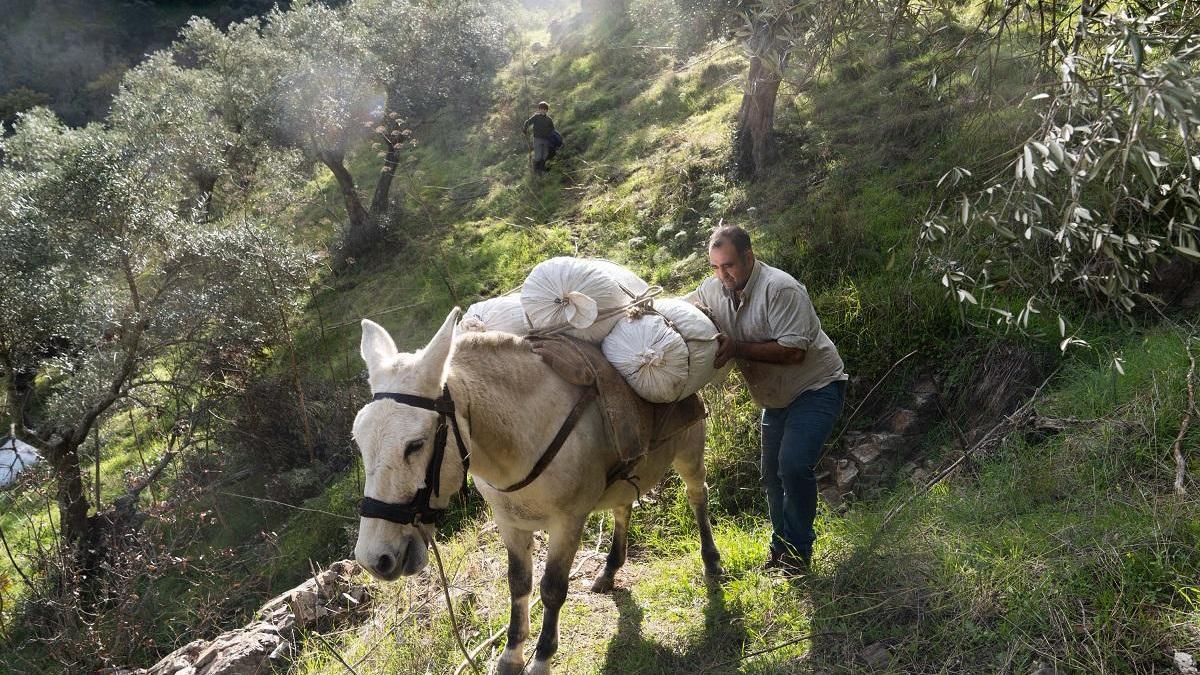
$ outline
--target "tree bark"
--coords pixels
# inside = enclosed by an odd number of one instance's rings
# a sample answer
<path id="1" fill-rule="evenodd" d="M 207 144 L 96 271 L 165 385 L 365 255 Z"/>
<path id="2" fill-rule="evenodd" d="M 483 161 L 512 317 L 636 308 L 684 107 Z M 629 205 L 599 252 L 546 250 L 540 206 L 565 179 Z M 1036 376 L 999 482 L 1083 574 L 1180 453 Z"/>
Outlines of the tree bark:
<path id="1" fill-rule="evenodd" d="M 370 217 L 380 222 L 389 209 L 389 195 L 395 171 L 399 163 L 400 153 L 400 148 L 407 139 L 401 132 L 398 125 L 393 120 L 392 116 L 400 107 L 398 95 L 400 93 L 388 88 L 385 103 L 385 118 L 388 122 L 385 126 L 385 134 L 383 138 L 386 147 L 383 166 L 376 184 L 369 211 Z"/>
<path id="2" fill-rule="evenodd" d="M 321 152 L 318 157 L 332 172 L 343 195 L 349 221 L 349 225 L 337 256 L 339 264 L 345 264 L 349 258 L 357 257 L 368 251 L 373 244 L 377 243 L 383 233 L 375 217 L 364 208 L 356 188 L 353 176 L 344 165 L 344 154 L 331 152 Z"/>
<path id="3" fill-rule="evenodd" d="M 389 198 L 390 188 L 394 177 L 394 173 L 399 162 L 399 148 L 395 146 L 401 145 L 401 141 L 389 142 L 384 161 L 384 167 L 379 176 L 369 210 L 369 216 L 378 221 L 389 209 Z"/>
<path id="4" fill-rule="evenodd" d="M 84 489 L 77 445 L 72 444 L 69 440 L 64 440 L 48 447 L 47 457 L 55 474 L 56 496 L 60 513 L 60 530 L 65 541 L 72 545 L 88 539 L 90 524 L 88 518 L 89 505 Z"/>
<path id="5" fill-rule="evenodd" d="M 774 112 L 777 95 L 781 80 L 779 75 L 764 65 L 760 57 L 754 56 L 751 60 L 741 107 L 738 114 L 734 140 L 735 165 L 739 174 L 745 177 L 761 174 L 773 160 L 774 148 L 772 143 Z"/>

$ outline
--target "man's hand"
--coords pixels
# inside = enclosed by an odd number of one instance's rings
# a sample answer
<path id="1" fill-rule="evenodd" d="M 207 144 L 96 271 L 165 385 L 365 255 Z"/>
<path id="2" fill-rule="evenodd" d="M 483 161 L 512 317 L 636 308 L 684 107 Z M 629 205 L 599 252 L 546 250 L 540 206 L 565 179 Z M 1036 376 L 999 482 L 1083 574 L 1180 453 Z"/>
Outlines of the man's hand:
<path id="1" fill-rule="evenodd" d="M 729 360 L 735 357 L 736 353 L 736 341 L 728 335 L 724 333 L 717 333 L 718 348 L 714 360 L 714 367 L 718 369 L 722 368 Z"/>

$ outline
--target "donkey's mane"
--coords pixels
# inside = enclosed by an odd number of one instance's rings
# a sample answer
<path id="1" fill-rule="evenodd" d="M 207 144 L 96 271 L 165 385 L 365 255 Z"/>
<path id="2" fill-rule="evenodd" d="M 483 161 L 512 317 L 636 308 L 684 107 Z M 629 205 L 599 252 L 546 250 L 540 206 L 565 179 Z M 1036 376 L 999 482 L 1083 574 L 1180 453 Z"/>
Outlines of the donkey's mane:
<path id="1" fill-rule="evenodd" d="M 528 383 L 533 371 L 529 368 L 540 366 L 542 362 L 533 353 L 528 343 L 520 337 L 508 333 L 493 331 L 463 333 L 456 337 L 450 359 L 451 367 L 460 377 L 472 380 L 487 380 L 498 386 L 502 381 L 509 382 Z"/>

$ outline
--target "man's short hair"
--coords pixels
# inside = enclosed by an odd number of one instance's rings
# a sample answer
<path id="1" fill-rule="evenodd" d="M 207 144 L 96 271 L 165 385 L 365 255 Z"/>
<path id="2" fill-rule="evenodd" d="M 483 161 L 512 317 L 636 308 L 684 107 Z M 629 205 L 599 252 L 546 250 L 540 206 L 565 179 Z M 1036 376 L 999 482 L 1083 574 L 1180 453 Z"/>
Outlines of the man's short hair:
<path id="1" fill-rule="evenodd" d="M 726 225 L 715 228 L 708 239 L 708 249 L 719 248 L 728 243 L 733 246 L 739 256 L 744 256 L 753 250 L 750 237 L 742 227 L 735 225 Z"/>
<path id="2" fill-rule="evenodd" d="M 544 110 L 549 110 L 549 106 L 547 102 L 545 101 L 541 101 L 535 106 L 539 109 Z"/>

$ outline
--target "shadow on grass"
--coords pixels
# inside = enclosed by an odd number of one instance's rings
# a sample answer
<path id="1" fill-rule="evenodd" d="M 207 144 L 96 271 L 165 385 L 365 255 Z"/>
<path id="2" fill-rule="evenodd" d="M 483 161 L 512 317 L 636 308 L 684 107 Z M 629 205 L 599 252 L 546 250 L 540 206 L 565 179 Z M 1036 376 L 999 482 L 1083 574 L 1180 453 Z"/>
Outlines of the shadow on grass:
<path id="1" fill-rule="evenodd" d="M 619 613 L 617 634 L 610 640 L 601 671 L 606 674 L 705 673 L 736 673 L 736 661 L 748 636 L 744 628 L 740 612 L 731 612 L 726 604 L 724 591 L 719 584 L 709 583 L 707 587 L 707 600 L 704 610 L 704 628 L 702 633 L 690 636 L 685 652 L 676 652 L 670 645 L 660 643 L 643 635 L 644 611 L 628 589 L 619 588 L 612 590 L 612 597 Z"/>

